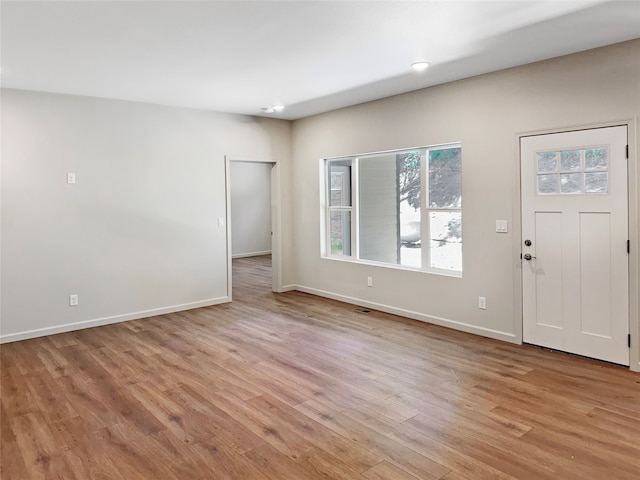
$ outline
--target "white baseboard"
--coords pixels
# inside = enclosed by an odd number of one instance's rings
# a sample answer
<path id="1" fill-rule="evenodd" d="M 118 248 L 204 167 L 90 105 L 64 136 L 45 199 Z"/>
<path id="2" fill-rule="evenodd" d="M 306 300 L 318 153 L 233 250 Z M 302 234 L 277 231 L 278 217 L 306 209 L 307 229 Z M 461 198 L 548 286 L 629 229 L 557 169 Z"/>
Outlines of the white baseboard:
<path id="1" fill-rule="evenodd" d="M 444 318 L 373 302 L 317 289 L 296 285 L 289 285 L 283 288 L 283 291 L 290 291 L 295 290 L 360 306 L 425 322 L 457 330 L 511 343 L 518 343 L 515 334 L 477 326 Z"/>
<path id="2" fill-rule="evenodd" d="M 214 305 L 230 301 L 229 297 L 224 297 L 216 298 L 176 305 L 118 315 L 100 318 L 42 328 L 4 335 L 0 335 L 0 344 L 67 332 L 127 321 L 150 317 L 169 313 Z"/>
<path id="3" fill-rule="evenodd" d="M 296 285 L 285 285 L 287 286 L 282 286 L 280 293 L 283 293 L 291 291 L 299 290 L 300 287 Z"/>
<path id="4" fill-rule="evenodd" d="M 267 251 L 263 251 L 246 253 L 236 254 L 232 254 L 232 258 L 241 258 L 248 257 L 265 255 L 272 254 L 272 253 L 271 249 Z"/>

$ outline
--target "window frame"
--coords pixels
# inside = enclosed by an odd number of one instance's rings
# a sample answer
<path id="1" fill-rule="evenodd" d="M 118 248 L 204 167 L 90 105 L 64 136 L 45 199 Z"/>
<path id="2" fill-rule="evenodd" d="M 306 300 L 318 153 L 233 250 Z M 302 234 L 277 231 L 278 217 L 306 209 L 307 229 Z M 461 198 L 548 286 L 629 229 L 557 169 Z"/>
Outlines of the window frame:
<path id="1" fill-rule="evenodd" d="M 323 193 L 324 199 L 326 206 L 325 218 L 323 222 L 326 232 L 324 256 L 334 258 L 350 258 L 354 256 L 354 249 L 357 244 L 356 233 L 354 227 L 354 221 L 355 211 L 354 198 L 355 194 L 354 189 L 357 183 L 355 180 L 354 166 L 352 162 L 349 168 L 351 169 L 350 176 L 350 189 L 351 201 L 349 205 L 340 205 L 332 206 L 330 201 L 331 197 L 331 173 L 329 167 L 330 163 L 335 163 L 348 160 L 352 161 L 351 157 L 341 157 L 337 158 L 333 158 L 329 161 L 325 161 L 324 170 L 324 178 L 326 183 L 326 187 Z M 331 228 L 330 224 L 332 212 L 350 212 L 350 255 L 332 253 Z"/>
<path id="2" fill-rule="evenodd" d="M 428 198 L 429 186 L 429 152 L 433 150 L 443 150 L 449 148 L 462 148 L 461 142 L 448 143 L 417 147 L 404 148 L 353 155 L 326 158 L 320 159 L 321 185 L 321 257 L 325 259 L 351 262 L 385 267 L 461 278 L 464 270 L 463 253 L 463 237 L 461 237 L 461 270 L 456 270 L 431 267 L 431 240 L 421 245 L 421 267 L 368 260 L 360 258 L 360 221 L 359 214 L 360 208 L 359 173 L 360 161 L 364 160 L 369 157 L 391 154 L 398 154 L 414 151 L 420 151 L 420 184 L 421 188 L 420 209 L 420 230 L 421 238 L 430 239 L 430 213 L 435 212 L 452 212 L 459 213 L 462 223 L 462 201 L 460 207 L 452 208 L 430 207 Z M 349 206 L 330 206 L 331 188 L 330 167 L 331 163 L 350 161 L 351 177 L 351 201 Z M 331 213 L 336 211 L 347 211 L 351 213 L 350 234 L 350 255 L 331 252 Z M 460 187 L 462 197 L 462 183 Z"/>

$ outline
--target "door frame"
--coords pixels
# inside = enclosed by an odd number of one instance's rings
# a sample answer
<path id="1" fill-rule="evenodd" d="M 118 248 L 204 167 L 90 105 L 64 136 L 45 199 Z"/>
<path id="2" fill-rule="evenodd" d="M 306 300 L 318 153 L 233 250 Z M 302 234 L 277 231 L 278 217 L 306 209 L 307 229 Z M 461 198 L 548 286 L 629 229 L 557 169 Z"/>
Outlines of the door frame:
<path id="1" fill-rule="evenodd" d="M 225 183 L 226 205 L 226 232 L 227 236 L 226 243 L 227 269 L 227 294 L 229 301 L 232 301 L 232 247 L 231 202 L 231 162 L 236 162 L 270 164 L 272 166 L 271 175 L 271 226 L 272 234 L 271 239 L 272 255 L 272 292 L 282 293 L 282 244 L 281 227 L 282 223 L 281 212 L 282 199 L 280 163 L 276 160 L 269 160 L 233 155 L 225 155 Z"/>
<path id="2" fill-rule="evenodd" d="M 515 155 L 513 202 L 514 207 L 513 218 L 513 255 L 515 268 L 513 269 L 514 293 L 514 331 L 516 343 L 523 344 L 523 301 L 522 262 L 520 258 L 522 251 L 522 200 L 521 177 L 521 141 L 523 137 L 535 136 L 618 126 L 627 126 L 627 142 L 629 146 L 627 179 L 628 183 L 628 224 L 631 249 L 629 256 L 629 329 L 631 338 L 630 359 L 629 369 L 640 372 L 640 256 L 638 251 L 640 247 L 640 166 L 638 160 L 638 123 L 636 118 L 623 120 L 574 126 L 567 126 L 541 130 L 524 131 L 515 133 L 514 151 Z"/>

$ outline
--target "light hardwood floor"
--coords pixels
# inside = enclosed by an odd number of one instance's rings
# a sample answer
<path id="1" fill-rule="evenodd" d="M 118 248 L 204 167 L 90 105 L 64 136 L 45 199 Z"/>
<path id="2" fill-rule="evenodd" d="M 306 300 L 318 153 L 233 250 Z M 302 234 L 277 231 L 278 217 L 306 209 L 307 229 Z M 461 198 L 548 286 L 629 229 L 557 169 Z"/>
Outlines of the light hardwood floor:
<path id="1" fill-rule="evenodd" d="M 377 312 L 362 314 L 353 306 L 294 292 L 277 295 L 270 292 L 269 256 L 234 260 L 234 303 L 2 345 L 1 454 L 3 480 L 37 479 L 282 480 L 396 480 L 557 479 L 639 480 L 640 471 L 640 376 L 620 367 L 527 346 L 515 346 Z"/>

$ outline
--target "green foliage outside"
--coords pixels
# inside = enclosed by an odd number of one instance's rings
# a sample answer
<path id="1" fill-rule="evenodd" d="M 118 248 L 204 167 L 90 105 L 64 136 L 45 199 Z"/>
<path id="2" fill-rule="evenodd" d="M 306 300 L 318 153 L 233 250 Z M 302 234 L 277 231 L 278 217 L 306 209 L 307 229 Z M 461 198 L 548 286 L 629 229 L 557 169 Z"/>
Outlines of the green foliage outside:
<path id="1" fill-rule="evenodd" d="M 429 150 L 428 197 L 427 203 L 429 208 L 461 208 L 461 177 L 462 173 L 461 162 L 461 147 Z M 399 186 L 399 198 L 400 202 L 406 201 L 413 209 L 418 210 L 421 206 L 421 178 L 420 151 L 411 151 L 396 155 Z M 458 242 L 461 238 L 461 226 L 460 221 L 453 221 L 449 223 L 447 236 L 438 240 L 445 242 L 454 239 Z"/>
<path id="2" fill-rule="evenodd" d="M 331 253 L 334 254 L 341 254 L 343 251 L 343 244 L 341 240 L 340 239 L 332 238 L 331 241 Z"/>

